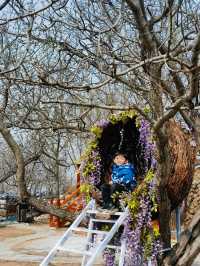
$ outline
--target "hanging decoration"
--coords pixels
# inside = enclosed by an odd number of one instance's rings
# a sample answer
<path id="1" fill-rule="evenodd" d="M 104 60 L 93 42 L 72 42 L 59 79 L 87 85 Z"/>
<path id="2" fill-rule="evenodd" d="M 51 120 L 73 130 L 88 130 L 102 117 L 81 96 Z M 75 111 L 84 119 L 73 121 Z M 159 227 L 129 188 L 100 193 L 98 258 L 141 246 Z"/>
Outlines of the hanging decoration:
<path id="1" fill-rule="evenodd" d="M 123 127 L 120 131 L 120 143 L 118 149 L 120 152 L 122 147 L 124 136 L 124 130 Z"/>

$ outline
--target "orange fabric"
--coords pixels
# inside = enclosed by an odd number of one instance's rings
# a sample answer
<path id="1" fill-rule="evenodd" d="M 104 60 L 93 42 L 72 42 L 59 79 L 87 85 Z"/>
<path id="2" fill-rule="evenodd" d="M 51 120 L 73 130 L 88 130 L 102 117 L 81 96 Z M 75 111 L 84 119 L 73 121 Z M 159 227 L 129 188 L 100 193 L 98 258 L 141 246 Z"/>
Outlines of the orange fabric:
<path id="1" fill-rule="evenodd" d="M 49 200 L 48 203 L 58 207 L 60 207 L 66 210 L 66 211 L 73 212 L 79 211 L 83 209 L 82 196 L 80 193 L 80 185 L 78 188 L 68 195 L 63 199 L 57 199 Z M 63 227 L 66 221 L 65 219 L 61 219 L 58 217 L 53 215 L 49 215 L 49 226 L 52 227 Z"/>

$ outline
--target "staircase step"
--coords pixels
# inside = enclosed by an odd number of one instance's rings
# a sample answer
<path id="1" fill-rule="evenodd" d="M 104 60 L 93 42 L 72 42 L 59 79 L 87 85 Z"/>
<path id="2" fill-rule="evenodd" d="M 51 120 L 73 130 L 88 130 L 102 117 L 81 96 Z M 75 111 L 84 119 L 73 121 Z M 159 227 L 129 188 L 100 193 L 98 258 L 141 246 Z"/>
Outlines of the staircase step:
<path id="1" fill-rule="evenodd" d="M 57 249 L 61 251 L 63 251 L 73 253 L 86 255 L 91 256 L 92 254 L 92 252 L 81 250 L 77 249 L 73 249 L 60 246 L 57 248 Z"/>
<path id="2" fill-rule="evenodd" d="M 114 212 L 111 210 L 106 210 L 106 212 L 103 208 L 102 211 L 98 210 L 88 210 L 87 213 L 90 214 L 103 214 L 101 215 L 105 214 L 106 216 L 106 214 L 119 216 L 123 214 L 123 212 Z"/>
<path id="3" fill-rule="evenodd" d="M 115 223 L 117 220 L 101 219 L 91 219 L 92 222 L 107 223 Z"/>
<path id="4" fill-rule="evenodd" d="M 111 249 L 120 250 L 121 250 L 121 246 L 109 245 L 106 246 L 106 247 Z"/>
<path id="5" fill-rule="evenodd" d="M 117 250 L 121 250 L 121 246 L 111 245 L 107 245 L 106 248 L 114 249 Z M 90 243 L 92 242 L 88 243 L 88 246 L 93 247 L 95 248 L 99 243 L 97 245 L 93 245 L 96 243 Z"/>
<path id="6" fill-rule="evenodd" d="M 73 228 L 75 229 L 70 229 L 74 232 L 80 232 L 93 233 L 100 234 L 104 234 L 104 235 L 109 233 L 109 231 L 97 230 L 92 230 L 94 229 L 91 230 L 83 228 Z"/>

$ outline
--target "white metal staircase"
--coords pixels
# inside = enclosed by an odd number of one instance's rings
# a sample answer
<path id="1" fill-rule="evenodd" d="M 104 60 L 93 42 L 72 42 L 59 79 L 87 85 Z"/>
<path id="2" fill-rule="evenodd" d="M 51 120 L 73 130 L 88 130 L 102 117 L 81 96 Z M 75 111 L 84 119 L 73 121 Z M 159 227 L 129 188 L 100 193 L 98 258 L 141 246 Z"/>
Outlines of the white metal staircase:
<path id="1" fill-rule="evenodd" d="M 96 210 L 95 200 L 91 200 L 89 203 L 72 224 L 49 253 L 44 259 L 39 266 L 47 266 L 51 262 L 58 251 L 63 251 L 73 253 L 71 252 L 82 254 L 82 262 L 81 266 L 92 266 L 97 258 L 102 252 L 106 247 L 120 251 L 119 266 L 124 266 L 125 251 L 125 247 L 126 243 L 122 241 L 121 246 L 109 245 L 110 241 L 123 223 L 126 217 L 127 217 L 128 209 L 123 212 L 116 212 L 112 215 L 117 219 L 96 218 L 101 211 Z M 86 243 L 84 250 L 82 251 L 77 248 L 72 249 L 64 246 L 64 244 L 73 234 L 73 232 L 78 232 L 76 231 L 87 232 L 87 236 Z M 108 224 L 112 225 L 110 231 L 96 230 L 94 228 L 95 223 L 99 223 Z M 89 218 L 88 229 L 82 228 L 84 229 L 78 227 L 80 224 L 87 216 Z M 94 239 L 94 235 L 98 236 L 102 236 L 100 240 L 95 243 Z"/>

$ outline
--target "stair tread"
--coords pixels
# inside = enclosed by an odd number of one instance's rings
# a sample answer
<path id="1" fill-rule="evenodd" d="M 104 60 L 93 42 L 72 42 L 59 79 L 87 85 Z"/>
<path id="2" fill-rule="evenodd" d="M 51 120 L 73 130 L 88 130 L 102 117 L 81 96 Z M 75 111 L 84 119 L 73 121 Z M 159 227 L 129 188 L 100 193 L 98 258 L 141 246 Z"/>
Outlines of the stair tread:
<path id="1" fill-rule="evenodd" d="M 121 247 L 121 246 L 112 245 L 108 245 L 105 247 L 112 249 L 119 249 L 120 251 Z"/>
<path id="2" fill-rule="evenodd" d="M 119 216 L 123 214 L 125 212 L 114 212 L 111 210 L 106 210 L 102 209 L 102 211 L 96 210 L 88 210 L 87 213 L 90 214 L 103 214 L 118 215 Z"/>
<path id="3" fill-rule="evenodd" d="M 121 246 L 111 245 L 107 245 L 106 248 L 115 249 L 116 249 L 120 250 L 121 248 Z M 97 246 L 99 243 L 97 245 L 93 245 L 96 243 L 92 243 L 90 242 L 89 241 L 88 246 L 96 248 L 94 247 L 98 247 Z"/>
<path id="4" fill-rule="evenodd" d="M 92 230 L 84 228 L 80 228 L 76 227 L 78 228 L 73 228 L 72 231 L 79 232 L 86 232 L 100 234 L 107 234 L 110 232 L 108 231 L 98 230 L 90 229 Z"/>
<path id="5" fill-rule="evenodd" d="M 92 253 L 92 252 L 87 251 L 78 249 L 74 249 L 60 246 L 59 245 L 58 250 L 63 251 L 69 252 L 73 253 L 82 254 L 90 255 L 91 257 Z"/>
<path id="6" fill-rule="evenodd" d="M 96 222 L 105 223 L 114 223 L 118 220 L 103 219 L 91 219 L 92 222 Z"/>

